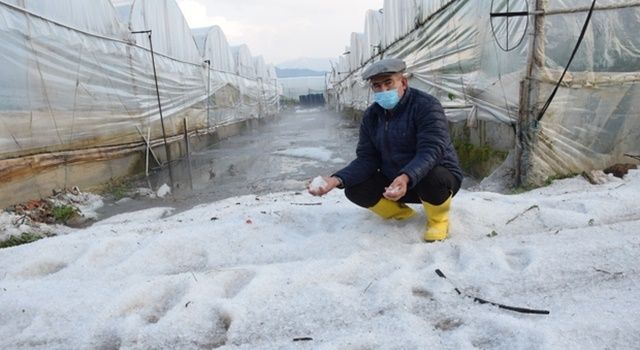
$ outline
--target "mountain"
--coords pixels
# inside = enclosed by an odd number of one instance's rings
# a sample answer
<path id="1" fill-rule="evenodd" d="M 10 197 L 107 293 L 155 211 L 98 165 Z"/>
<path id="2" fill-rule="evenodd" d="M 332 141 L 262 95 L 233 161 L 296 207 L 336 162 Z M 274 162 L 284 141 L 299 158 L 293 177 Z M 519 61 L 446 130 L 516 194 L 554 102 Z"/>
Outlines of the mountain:
<path id="1" fill-rule="evenodd" d="M 276 74 L 278 78 L 304 77 L 321 76 L 325 75 L 325 71 L 320 71 L 308 69 L 299 69 L 297 68 L 283 69 L 276 67 Z"/>
<path id="2" fill-rule="evenodd" d="M 331 58 L 300 58 L 296 59 L 290 60 L 276 64 L 276 67 L 282 69 L 306 69 L 323 72 L 327 72 L 331 70 L 331 63 L 330 65 Z"/>

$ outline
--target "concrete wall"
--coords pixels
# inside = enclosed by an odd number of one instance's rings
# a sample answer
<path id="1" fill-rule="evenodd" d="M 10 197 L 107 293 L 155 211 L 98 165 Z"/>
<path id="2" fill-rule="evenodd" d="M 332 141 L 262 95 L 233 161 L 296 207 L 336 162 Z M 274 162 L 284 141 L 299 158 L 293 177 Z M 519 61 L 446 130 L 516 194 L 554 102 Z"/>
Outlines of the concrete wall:
<path id="1" fill-rule="evenodd" d="M 50 196 L 53 190 L 77 186 L 82 190 L 94 189 L 113 179 L 140 175 L 144 175 L 146 166 L 146 147 L 144 141 L 116 147 L 88 149 L 34 155 L 2 161 L 4 169 L 0 178 L 0 208 L 5 208 L 11 205 Z M 268 118 L 241 120 L 207 130 L 192 131 L 189 135 L 189 147 L 191 151 L 202 149 L 221 140 L 238 134 L 256 123 L 268 122 Z M 186 156 L 186 148 L 184 136 L 175 136 L 168 139 L 171 158 L 175 160 Z M 154 152 L 164 164 L 167 159 L 163 140 L 153 140 L 152 146 Z M 150 155 L 150 168 L 158 167 Z"/>

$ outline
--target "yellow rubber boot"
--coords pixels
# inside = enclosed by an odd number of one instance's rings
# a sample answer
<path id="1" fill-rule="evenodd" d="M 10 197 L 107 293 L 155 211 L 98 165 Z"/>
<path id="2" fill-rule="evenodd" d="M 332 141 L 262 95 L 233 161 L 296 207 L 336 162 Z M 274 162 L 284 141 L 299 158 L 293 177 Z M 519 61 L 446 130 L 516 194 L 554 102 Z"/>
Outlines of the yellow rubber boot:
<path id="1" fill-rule="evenodd" d="M 426 230 L 424 234 L 424 240 L 428 242 L 440 241 L 446 239 L 448 235 L 449 225 L 449 212 L 452 199 L 451 195 L 445 202 L 439 205 L 434 205 L 423 201 L 423 205 L 427 218 L 427 223 Z"/>
<path id="2" fill-rule="evenodd" d="M 415 215 L 415 211 L 403 203 L 399 203 L 394 201 L 389 200 L 385 198 L 381 198 L 374 206 L 369 208 L 373 212 L 385 219 L 394 218 L 392 219 L 402 220 L 407 219 Z"/>

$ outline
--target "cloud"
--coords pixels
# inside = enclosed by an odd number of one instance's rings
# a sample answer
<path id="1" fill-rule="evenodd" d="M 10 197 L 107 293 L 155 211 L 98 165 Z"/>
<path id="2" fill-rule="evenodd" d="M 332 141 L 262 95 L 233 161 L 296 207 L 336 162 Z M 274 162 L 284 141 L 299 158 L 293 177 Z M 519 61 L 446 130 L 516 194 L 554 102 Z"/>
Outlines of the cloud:
<path id="1" fill-rule="evenodd" d="M 247 44 L 253 55 L 263 55 L 268 63 L 276 63 L 301 57 L 336 57 L 344 51 L 344 47 L 349 44 L 350 33 L 364 31 L 364 13 L 369 8 L 381 8 L 383 0 L 327 0 L 320 2 L 281 0 L 260 1 L 254 0 L 219 0 L 215 1 L 195 0 L 178 0 L 177 2 L 189 24 L 192 28 L 219 25 L 222 29 L 231 45 Z"/>
<path id="2" fill-rule="evenodd" d="M 207 7 L 200 2 L 193 0 L 185 0 L 177 2 L 182 11 L 190 27 L 195 28 L 206 27 L 214 25 L 219 25 L 223 30 L 227 36 L 241 36 L 244 31 L 244 26 L 242 23 L 235 21 L 231 21 L 223 16 L 216 16 L 208 14 Z"/>

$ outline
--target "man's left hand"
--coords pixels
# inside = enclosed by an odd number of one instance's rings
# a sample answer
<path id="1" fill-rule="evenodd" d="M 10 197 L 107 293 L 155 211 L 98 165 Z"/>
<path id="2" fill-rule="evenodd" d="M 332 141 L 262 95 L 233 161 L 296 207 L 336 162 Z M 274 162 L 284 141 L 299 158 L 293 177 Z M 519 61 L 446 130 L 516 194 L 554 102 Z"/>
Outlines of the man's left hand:
<path id="1" fill-rule="evenodd" d="M 407 191 L 407 186 L 409 182 L 409 177 L 405 174 L 401 174 L 393 180 L 393 181 L 389 186 L 385 188 L 385 192 L 383 194 L 384 197 L 388 199 L 393 201 L 397 201 L 405 195 Z"/>

